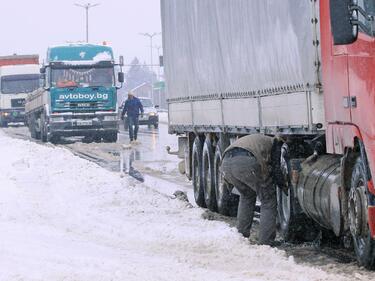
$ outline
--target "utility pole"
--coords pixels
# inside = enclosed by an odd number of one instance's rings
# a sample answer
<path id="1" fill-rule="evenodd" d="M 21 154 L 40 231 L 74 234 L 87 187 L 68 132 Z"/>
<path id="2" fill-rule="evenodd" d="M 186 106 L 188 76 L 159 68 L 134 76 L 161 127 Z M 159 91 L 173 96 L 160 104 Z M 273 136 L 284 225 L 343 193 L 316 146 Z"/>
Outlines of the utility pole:
<path id="1" fill-rule="evenodd" d="M 157 46 L 153 47 L 157 50 L 158 58 L 159 60 L 160 55 L 160 51 L 162 47 L 162 46 L 155 45 Z M 160 64 L 158 67 L 158 81 L 160 81 Z"/>
<path id="2" fill-rule="evenodd" d="M 155 32 L 151 34 L 149 33 L 140 33 L 140 35 L 147 37 L 150 39 L 150 52 L 151 70 L 151 98 L 154 103 L 154 85 L 153 68 L 153 37 L 161 34 L 162 33 L 157 33 Z"/>
<path id="3" fill-rule="evenodd" d="M 89 40 L 89 9 L 101 5 L 98 3 L 94 4 L 88 3 L 83 5 L 81 4 L 77 4 L 76 2 L 75 6 L 83 8 L 86 10 L 86 41 L 88 44 Z"/>
<path id="4" fill-rule="evenodd" d="M 158 58 L 159 60 L 160 55 L 160 51 L 162 47 L 158 45 L 157 44 L 154 48 L 157 50 Z M 160 88 L 159 87 L 158 100 L 158 105 L 161 106 L 161 92 L 162 92 Z M 161 77 L 160 70 L 160 64 L 158 67 L 158 75 L 157 79 L 159 83 L 160 81 L 160 75 Z"/>

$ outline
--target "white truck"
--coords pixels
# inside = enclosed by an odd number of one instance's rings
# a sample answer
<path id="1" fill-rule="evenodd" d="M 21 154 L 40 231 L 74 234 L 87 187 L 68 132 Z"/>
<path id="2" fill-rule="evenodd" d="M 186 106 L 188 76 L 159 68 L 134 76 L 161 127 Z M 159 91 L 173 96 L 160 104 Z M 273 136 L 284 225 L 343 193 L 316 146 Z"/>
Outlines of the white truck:
<path id="1" fill-rule="evenodd" d="M 0 57 L 0 127 L 6 127 L 10 123 L 18 123 L 25 122 L 25 100 L 28 94 L 35 90 L 39 87 L 39 80 L 40 76 L 39 69 L 39 55 L 13 55 L 11 56 L 4 56 Z"/>

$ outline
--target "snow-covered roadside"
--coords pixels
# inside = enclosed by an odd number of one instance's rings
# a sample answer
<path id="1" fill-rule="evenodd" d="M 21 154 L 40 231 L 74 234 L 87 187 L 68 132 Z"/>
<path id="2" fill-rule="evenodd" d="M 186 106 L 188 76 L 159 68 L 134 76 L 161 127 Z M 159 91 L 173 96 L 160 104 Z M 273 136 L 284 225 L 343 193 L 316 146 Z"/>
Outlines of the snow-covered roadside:
<path id="1" fill-rule="evenodd" d="M 329 274 L 317 269 L 295 264 L 292 258 L 287 258 L 282 251 L 263 246 L 251 245 L 237 233 L 222 222 L 201 220 L 201 209 L 190 208 L 183 202 L 171 199 L 153 191 L 140 184 L 136 185 L 114 173 L 109 172 L 94 164 L 74 156 L 65 149 L 48 147 L 25 141 L 10 138 L 0 132 L 0 232 L 0 280 L 182 280 L 345 280 L 342 276 Z"/>

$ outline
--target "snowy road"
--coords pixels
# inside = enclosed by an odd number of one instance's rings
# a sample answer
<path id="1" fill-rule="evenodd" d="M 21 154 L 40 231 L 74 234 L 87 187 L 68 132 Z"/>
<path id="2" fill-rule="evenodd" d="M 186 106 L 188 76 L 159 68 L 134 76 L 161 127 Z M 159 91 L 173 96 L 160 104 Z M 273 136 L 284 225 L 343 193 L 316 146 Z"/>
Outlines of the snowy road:
<path id="1" fill-rule="evenodd" d="M 353 261 L 343 264 L 336 261 L 333 253 L 321 254 L 308 245 L 295 246 L 285 245 L 280 248 L 286 251 L 251 245 L 230 227 L 233 220 L 220 218 L 197 208 L 189 208 L 186 203 L 171 199 L 171 194 L 178 189 L 188 191 L 191 197 L 191 186 L 177 171 L 177 158 L 165 153 L 165 145 L 176 145 L 175 137 L 167 135 L 167 126 L 162 124 L 158 130 L 142 128 L 140 135 L 141 144 L 131 149 L 124 149 L 121 144 L 127 141 L 126 135 L 122 134 L 118 144 L 97 144 L 69 143 L 57 147 L 21 140 L 29 138 L 25 127 L 4 129 L 10 138 L 0 131 L 0 154 L 4 160 L 0 165 L 0 221 L 2 230 L 0 244 L 0 280 L 303 280 L 369 280 L 375 278 L 375 274 L 359 269 Z M 118 171 L 121 151 L 147 179 L 143 184 L 130 177 L 120 178 Z M 72 152 L 96 162 L 106 169 L 73 155 Z M 202 215 L 207 218 L 214 220 L 202 220 Z M 292 260 L 294 255 L 298 265 Z"/>

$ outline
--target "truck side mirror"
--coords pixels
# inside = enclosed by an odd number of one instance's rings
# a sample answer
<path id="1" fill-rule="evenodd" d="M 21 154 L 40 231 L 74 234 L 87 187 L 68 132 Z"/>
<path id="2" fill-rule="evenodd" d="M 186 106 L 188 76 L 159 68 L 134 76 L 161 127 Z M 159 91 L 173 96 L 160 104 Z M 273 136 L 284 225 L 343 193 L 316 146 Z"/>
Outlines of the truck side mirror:
<path id="1" fill-rule="evenodd" d="M 46 66 L 45 68 L 44 66 L 40 68 L 40 72 L 41 74 L 45 74 L 46 72 Z"/>
<path id="2" fill-rule="evenodd" d="M 334 44 L 335 45 L 345 45 L 353 43 L 357 40 L 358 34 L 358 11 L 351 8 L 354 0 L 330 0 L 330 8 L 331 26 Z"/>
<path id="3" fill-rule="evenodd" d="M 122 72 L 118 72 L 118 82 L 123 83 L 124 83 L 125 79 L 124 73 Z"/>

